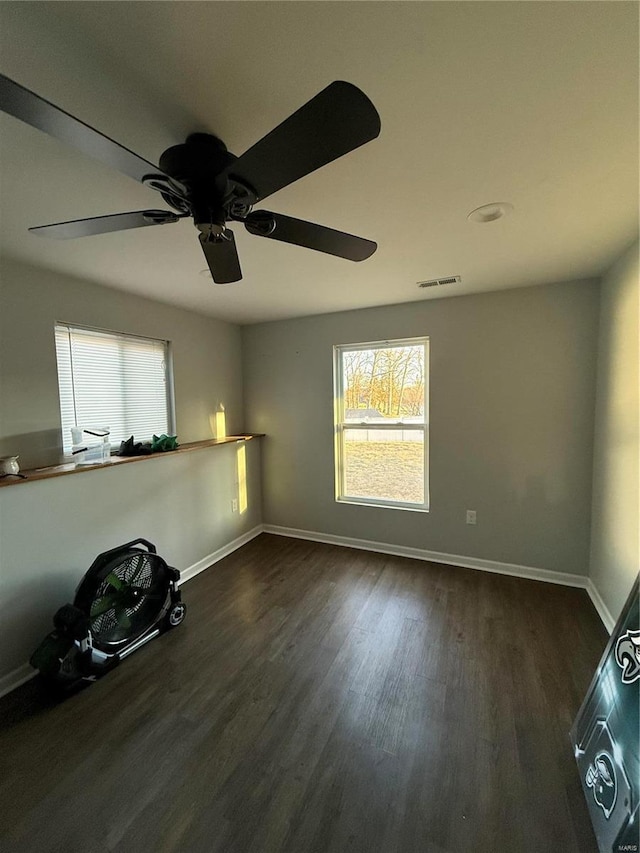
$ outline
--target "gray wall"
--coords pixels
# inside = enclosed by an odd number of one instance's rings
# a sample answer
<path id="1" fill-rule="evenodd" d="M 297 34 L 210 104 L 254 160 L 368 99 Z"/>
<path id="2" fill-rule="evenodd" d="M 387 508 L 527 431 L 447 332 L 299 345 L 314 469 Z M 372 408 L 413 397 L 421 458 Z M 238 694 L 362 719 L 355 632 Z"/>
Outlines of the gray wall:
<path id="1" fill-rule="evenodd" d="M 242 514 L 232 512 L 231 499 L 237 495 L 236 444 L 229 444 L 127 464 L 112 468 L 0 488 L 0 694 L 6 677 L 23 665 L 45 634 L 52 630 L 52 616 L 59 606 L 72 599 L 76 586 L 99 553 L 140 537 L 148 538 L 170 564 L 183 571 L 261 523 L 260 464 L 260 438 L 247 442 L 248 510 Z M 190 593 L 188 583 L 183 594 L 188 606 Z"/>
<path id="2" fill-rule="evenodd" d="M 640 567 L 639 540 L 639 370 L 638 325 L 639 297 L 638 245 L 636 243 L 603 279 L 601 287 L 593 482 L 592 529 L 590 572 L 591 578 L 613 618 L 617 619 Z"/>
<path id="3" fill-rule="evenodd" d="M 212 437 L 209 421 L 219 401 L 226 405 L 227 433 L 234 433 L 245 429 L 242 420 L 241 336 L 239 327 L 194 313 L 3 258 L 0 279 L 0 455 L 20 454 L 23 468 L 57 463 L 61 453 L 60 417 L 54 335 L 55 321 L 172 340 L 177 428 L 180 442 L 188 442 Z"/>
<path id="4" fill-rule="evenodd" d="M 576 282 L 384 307 L 244 327 L 244 372 L 247 428 L 266 433 L 263 459 L 264 523 L 584 575 L 588 572 L 598 304 L 598 282 Z M 430 395 L 431 417 L 430 441 L 431 507 L 429 514 L 341 504 L 334 501 L 332 374 L 332 345 L 429 335 L 431 343 Z M 465 509 L 477 510 L 477 527 L 465 525 Z"/>
<path id="5" fill-rule="evenodd" d="M 0 691 L 15 681 L 11 673 L 23 667 L 38 641 L 50 630 L 54 610 L 72 597 L 75 587 L 99 552 L 142 536 L 154 542 L 163 558 L 183 571 L 261 523 L 260 439 L 247 442 L 248 508 L 245 513 L 232 512 L 232 500 L 238 495 L 237 446 L 230 444 L 47 480 L 0 488 Z M 95 285 L 3 260 L 0 320 L 0 454 L 21 453 L 23 468 L 57 461 L 61 440 L 53 327 L 56 320 L 169 339 L 173 342 L 178 438 L 184 443 L 211 437 L 209 419 L 219 401 L 226 404 L 228 433 L 243 432 L 240 328 L 235 326 Z"/>

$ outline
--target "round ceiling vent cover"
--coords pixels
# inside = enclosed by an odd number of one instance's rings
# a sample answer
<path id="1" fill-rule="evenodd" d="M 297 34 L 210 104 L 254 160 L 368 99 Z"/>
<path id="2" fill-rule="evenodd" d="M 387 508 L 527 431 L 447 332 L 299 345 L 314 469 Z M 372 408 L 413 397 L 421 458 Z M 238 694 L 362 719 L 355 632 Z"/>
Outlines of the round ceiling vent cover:
<path id="1" fill-rule="evenodd" d="M 468 220 L 480 223 L 487 223 L 495 221 L 505 216 L 514 210 L 512 204 L 505 202 L 493 202 L 495 203 L 486 204 L 475 209 L 468 214 Z"/>

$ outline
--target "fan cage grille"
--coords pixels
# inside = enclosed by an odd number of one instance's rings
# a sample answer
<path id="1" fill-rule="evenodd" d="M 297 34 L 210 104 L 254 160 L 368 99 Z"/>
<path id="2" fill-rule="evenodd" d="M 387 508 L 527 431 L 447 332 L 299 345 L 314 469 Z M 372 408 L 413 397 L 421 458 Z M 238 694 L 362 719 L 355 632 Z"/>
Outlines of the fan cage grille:
<path id="1" fill-rule="evenodd" d="M 90 627 L 95 645 L 120 645 L 144 633 L 157 619 L 165 605 L 168 589 L 163 564 L 153 554 L 137 553 L 126 557 L 117 565 L 112 568 L 96 589 L 89 610 Z"/>

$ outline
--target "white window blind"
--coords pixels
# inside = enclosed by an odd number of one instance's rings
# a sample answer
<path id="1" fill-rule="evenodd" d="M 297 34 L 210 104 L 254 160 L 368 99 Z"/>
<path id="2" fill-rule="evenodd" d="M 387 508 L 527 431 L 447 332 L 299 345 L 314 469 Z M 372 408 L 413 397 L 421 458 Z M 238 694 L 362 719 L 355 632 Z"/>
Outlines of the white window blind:
<path id="1" fill-rule="evenodd" d="M 149 440 L 154 434 L 172 433 L 174 427 L 170 391 L 168 342 L 59 324 L 55 328 L 55 334 L 64 453 L 71 452 L 71 427 L 109 427 L 111 444 L 116 447 L 133 434 L 136 441 Z"/>

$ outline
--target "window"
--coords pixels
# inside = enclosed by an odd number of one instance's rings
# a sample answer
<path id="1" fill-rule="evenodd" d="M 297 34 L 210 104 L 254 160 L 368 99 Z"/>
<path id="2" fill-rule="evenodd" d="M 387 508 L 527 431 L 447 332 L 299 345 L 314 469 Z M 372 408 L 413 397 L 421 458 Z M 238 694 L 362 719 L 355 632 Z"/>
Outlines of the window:
<path id="1" fill-rule="evenodd" d="M 428 401 L 427 387 L 428 365 L 428 337 L 401 340 L 338 346 L 334 350 L 336 501 L 426 511 L 428 507 Z"/>
<path id="2" fill-rule="evenodd" d="M 152 435 L 174 432 L 174 423 L 170 375 L 169 342 L 58 324 L 55 328 L 55 337 L 64 453 L 71 453 L 71 428 L 76 426 L 87 427 L 109 427 L 112 447 L 134 434 L 136 441 L 150 440 Z"/>

